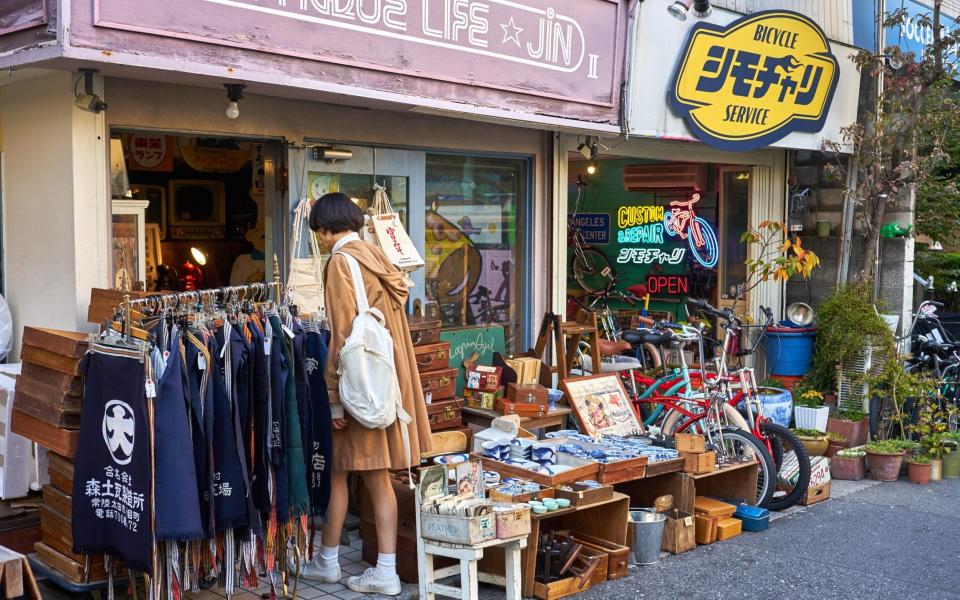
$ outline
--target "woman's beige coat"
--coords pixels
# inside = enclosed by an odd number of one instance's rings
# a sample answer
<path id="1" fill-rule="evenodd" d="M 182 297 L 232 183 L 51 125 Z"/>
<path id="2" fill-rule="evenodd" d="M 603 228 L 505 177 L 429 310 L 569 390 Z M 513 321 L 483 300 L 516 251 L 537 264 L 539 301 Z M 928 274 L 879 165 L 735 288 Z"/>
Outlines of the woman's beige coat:
<path id="1" fill-rule="evenodd" d="M 380 248 L 359 240 L 346 243 L 340 250 L 356 258 L 360 264 L 369 304 L 384 313 L 386 326 L 393 339 L 395 360 L 404 409 L 414 418 L 409 427 L 412 466 L 419 465 L 421 453 L 431 450 L 430 428 L 405 311 L 408 294 L 403 275 L 388 259 Z M 333 433 L 333 461 L 336 468 L 344 471 L 407 468 L 399 421 L 384 430 L 364 428 L 347 414 L 348 427 Z M 325 304 L 331 332 L 325 377 L 334 417 L 340 410 L 338 363 L 340 350 L 352 329 L 352 323 L 358 312 L 352 280 L 346 257 L 335 255 L 328 262 L 325 272 Z"/>

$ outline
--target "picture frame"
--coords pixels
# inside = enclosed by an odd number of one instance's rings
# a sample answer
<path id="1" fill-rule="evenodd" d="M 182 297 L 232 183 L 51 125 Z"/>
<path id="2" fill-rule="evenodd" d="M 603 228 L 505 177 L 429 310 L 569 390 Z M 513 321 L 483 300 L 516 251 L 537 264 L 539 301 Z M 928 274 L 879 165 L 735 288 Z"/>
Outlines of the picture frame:
<path id="1" fill-rule="evenodd" d="M 628 394 L 618 374 L 610 373 L 562 379 L 561 386 L 566 395 L 583 432 L 595 438 L 599 438 L 605 435 L 616 435 L 625 436 L 641 434 L 644 430 L 634 411 Z"/>
<path id="2" fill-rule="evenodd" d="M 448 467 L 445 465 L 434 465 L 427 467 L 419 468 L 418 490 L 417 491 L 420 504 L 424 504 L 429 500 L 438 497 L 447 495 L 448 486 Z"/>
<path id="3" fill-rule="evenodd" d="M 473 459 L 471 460 L 457 464 L 455 468 L 456 476 L 456 488 L 455 493 L 458 495 L 472 495 L 478 498 L 484 498 L 485 492 L 482 464 L 479 459 Z"/>

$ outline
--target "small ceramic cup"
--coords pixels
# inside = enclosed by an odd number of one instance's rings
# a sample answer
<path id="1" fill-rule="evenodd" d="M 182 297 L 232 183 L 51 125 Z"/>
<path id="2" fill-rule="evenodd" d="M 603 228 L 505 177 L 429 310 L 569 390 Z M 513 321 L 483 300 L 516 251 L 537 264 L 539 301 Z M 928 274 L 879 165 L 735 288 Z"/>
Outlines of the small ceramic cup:
<path id="1" fill-rule="evenodd" d="M 499 446 L 499 442 L 490 440 L 492 441 L 486 441 L 482 443 L 482 450 L 483 456 L 490 458 L 496 459 L 500 459 Z"/>

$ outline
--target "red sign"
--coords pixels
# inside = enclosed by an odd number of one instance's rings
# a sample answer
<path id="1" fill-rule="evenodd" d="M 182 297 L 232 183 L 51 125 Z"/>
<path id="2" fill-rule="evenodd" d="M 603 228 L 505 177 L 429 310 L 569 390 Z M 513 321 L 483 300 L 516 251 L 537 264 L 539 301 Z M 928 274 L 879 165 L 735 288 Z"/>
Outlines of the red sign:
<path id="1" fill-rule="evenodd" d="M 684 275 L 651 275 L 647 277 L 647 290 L 652 295 L 680 295 L 688 293 L 689 285 L 688 278 Z"/>
<path id="2" fill-rule="evenodd" d="M 128 143 L 129 169 L 137 171 L 154 171 L 169 172 L 173 170 L 173 154 L 171 144 L 172 136 L 141 134 L 130 135 Z"/>

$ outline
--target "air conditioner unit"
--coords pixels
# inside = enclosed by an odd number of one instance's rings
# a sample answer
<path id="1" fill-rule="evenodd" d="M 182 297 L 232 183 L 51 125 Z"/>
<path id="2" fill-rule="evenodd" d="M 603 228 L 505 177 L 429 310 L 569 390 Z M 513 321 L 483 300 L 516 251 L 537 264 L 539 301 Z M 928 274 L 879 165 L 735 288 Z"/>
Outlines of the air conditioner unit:
<path id="1" fill-rule="evenodd" d="M 706 189 L 708 168 L 706 164 L 677 163 L 669 164 L 630 165 L 624 168 L 623 177 L 624 189 L 628 191 L 701 191 Z"/>
<path id="2" fill-rule="evenodd" d="M 850 410 L 869 411 L 870 388 L 864 380 L 867 375 L 878 375 L 883 368 L 884 360 L 880 347 L 873 345 L 869 345 L 857 356 L 841 361 L 838 377 L 838 407 Z"/>

